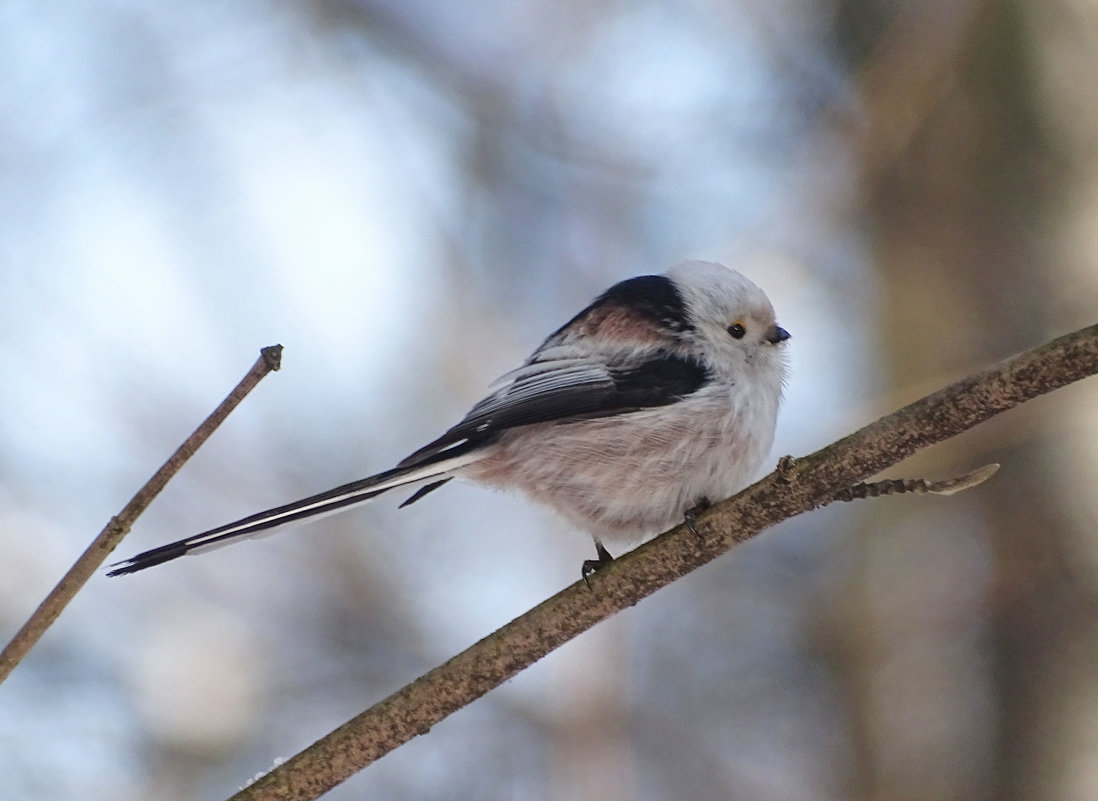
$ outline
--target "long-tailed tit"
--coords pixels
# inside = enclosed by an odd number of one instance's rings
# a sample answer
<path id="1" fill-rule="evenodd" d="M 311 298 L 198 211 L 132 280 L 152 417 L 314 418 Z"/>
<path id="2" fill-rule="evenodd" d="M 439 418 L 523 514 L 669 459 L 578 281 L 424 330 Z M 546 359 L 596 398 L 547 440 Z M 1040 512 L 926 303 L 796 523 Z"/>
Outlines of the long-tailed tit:
<path id="1" fill-rule="evenodd" d="M 493 487 L 518 489 L 593 535 L 600 559 L 585 563 L 585 573 L 612 559 L 603 544 L 631 544 L 672 527 L 694 508 L 731 496 L 752 480 L 771 446 L 786 368 L 783 344 L 790 334 L 776 323 L 772 305 L 762 290 L 739 273 L 716 263 L 694 261 L 681 264 L 663 274 L 637 277 L 616 284 L 548 338 L 520 367 L 503 376 L 458 424 L 389 470 L 148 551 L 119 563 L 109 575 L 125 574 L 312 518 L 349 508 L 397 487 L 421 485 L 403 505 L 410 504 L 456 477 Z"/>

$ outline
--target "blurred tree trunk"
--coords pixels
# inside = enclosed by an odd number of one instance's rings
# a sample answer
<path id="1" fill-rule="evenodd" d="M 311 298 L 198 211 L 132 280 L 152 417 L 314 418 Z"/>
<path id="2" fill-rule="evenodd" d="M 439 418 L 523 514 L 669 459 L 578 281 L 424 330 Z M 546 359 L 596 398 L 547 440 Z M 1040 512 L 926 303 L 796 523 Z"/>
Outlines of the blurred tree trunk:
<path id="1" fill-rule="evenodd" d="M 1094 591 L 1066 570 L 1071 525 L 1048 489 L 1056 477 L 1034 457 L 1045 433 L 1035 428 L 1027 441 L 1001 442 L 1003 427 L 992 423 L 912 463 L 903 475 L 940 474 L 995 459 L 1005 468 L 987 487 L 944 505 L 879 503 L 867 509 L 857 546 L 858 580 L 843 602 L 835 666 L 852 708 L 856 769 L 851 796 L 874 799 L 1049 798 L 1048 715 L 1079 686 L 1084 660 L 1064 661 L 1080 637 L 1093 641 Z M 908 111 L 923 115 L 887 164 L 866 164 L 860 196 L 881 290 L 881 372 L 890 372 L 895 406 L 978 365 L 988 364 L 1062 329 L 1034 311 L 1055 280 L 1050 231 L 1066 171 L 1046 136 L 1037 101 L 1033 42 L 1019 3 L 981 3 L 936 85 L 934 102 Z M 838 6 L 836 45 L 858 75 L 889 54 L 880 51 L 895 2 L 844 0 Z M 892 122 L 904 98 L 893 96 L 890 109 L 865 108 L 868 141 Z M 912 75 L 944 65 L 909 62 Z M 854 158 L 881 153 L 867 145 Z M 920 13 L 942 14 L 925 2 Z"/>

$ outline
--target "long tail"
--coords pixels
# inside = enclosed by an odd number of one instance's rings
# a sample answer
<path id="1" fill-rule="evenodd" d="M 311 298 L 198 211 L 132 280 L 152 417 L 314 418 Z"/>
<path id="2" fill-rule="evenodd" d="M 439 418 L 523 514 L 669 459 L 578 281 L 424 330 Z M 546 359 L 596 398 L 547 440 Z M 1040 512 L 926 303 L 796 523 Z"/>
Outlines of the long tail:
<path id="1" fill-rule="evenodd" d="M 437 481 L 422 488 L 403 505 L 410 503 L 449 480 L 448 472 L 477 459 L 476 455 L 466 454 L 432 464 L 399 467 L 288 504 L 257 513 L 228 524 L 138 554 L 114 565 L 108 576 L 117 576 L 133 573 L 187 555 L 268 533 L 283 526 L 335 513 L 352 506 L 366 502 L 391 489 L 432 479 Z"/>

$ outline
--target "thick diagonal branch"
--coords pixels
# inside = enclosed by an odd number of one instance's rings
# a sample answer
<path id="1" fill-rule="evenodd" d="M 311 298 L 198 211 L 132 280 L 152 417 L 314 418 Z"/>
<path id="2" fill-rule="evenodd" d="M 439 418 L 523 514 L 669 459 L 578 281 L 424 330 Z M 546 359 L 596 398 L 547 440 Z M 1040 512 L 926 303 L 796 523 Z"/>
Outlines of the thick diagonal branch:
<path id="1" fill-rule="evenodd" d="M 1022 353 L 915 402 L 821 450 L 790 463 L 734 497 L 696 516 L 697 538 L 681 525 L 610 564 L 592 577 L 590 589 L 579 581 L 341 726 L 233 797 L 233 801 L 314 799 L 386 753 L 415 737 L 589 628 L 775 524 L 834 500 L 837 493 L 903 460 L 915 452 L 952 437 L 1030 399 L 1098 372 L 1098 328 L 1097 324 Z"/>

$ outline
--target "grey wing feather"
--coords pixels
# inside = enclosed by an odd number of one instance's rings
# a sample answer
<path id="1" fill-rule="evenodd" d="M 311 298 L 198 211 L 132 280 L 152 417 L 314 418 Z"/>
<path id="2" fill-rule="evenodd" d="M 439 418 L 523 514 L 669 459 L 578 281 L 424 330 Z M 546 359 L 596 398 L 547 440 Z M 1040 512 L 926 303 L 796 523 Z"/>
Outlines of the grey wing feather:
<path id="1" fill-rule="evenodd" d="M 553 361 L 532 361 L 505 375 L 494 384 L 495 391 L 475 405 L 463 419 L 440 437 L 404 459 L 398 466 L 403 467 L 427 463 L 488 442 L 504 430 L 520 426 L 590 414 L 601 408 L 615 391 L 615 382 L 606 363 L 593 359 L 567 358 Z"/>
<path id="2" fill-rule="evenodd" d="M 437 439 L 406 458 L 398 467 L 422 465 L 459 454 L 468 454 L 489 443 L 507 429 L 544 422 L 580 420 L 619 414 L 673 403 L 700 388 L 708 379 L 707 369 L 690 359 L 661 350 L 623 354 L 617 360 L 604 356 L 576 356 L 573 349 L 553 348 L 555 358 L 545 360 L 540 352 L 523 366 L 505 376 L 496 384 L 497 390 L 474 406 L 464 419 Z"/>

